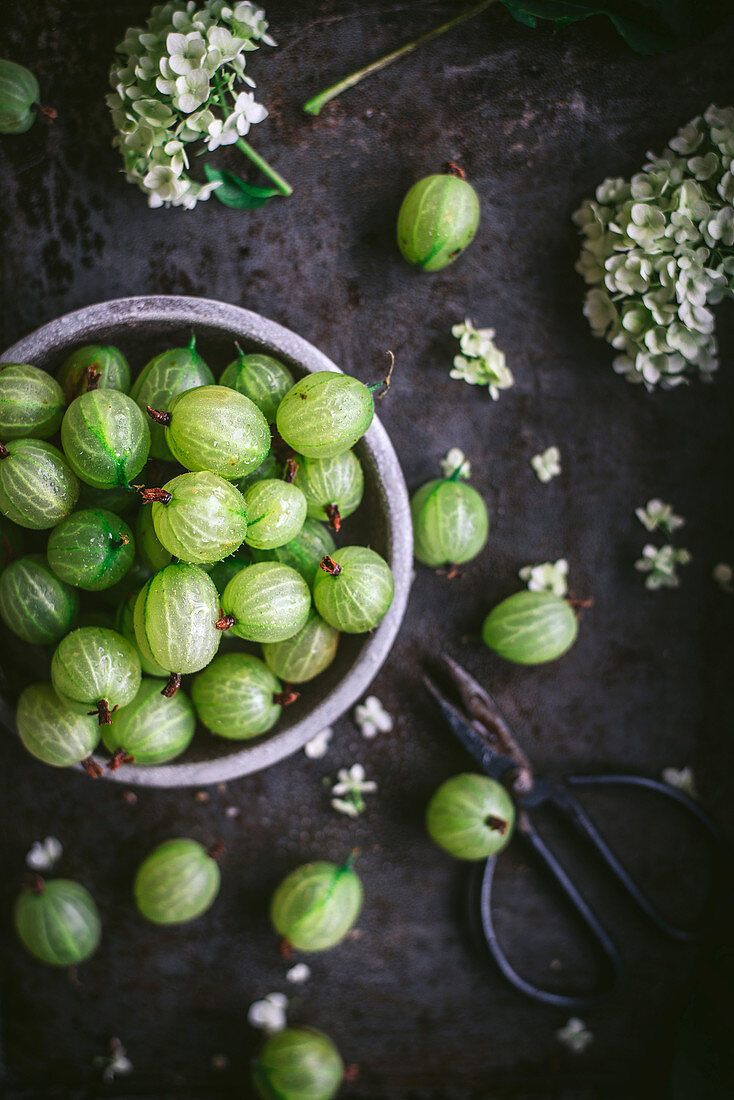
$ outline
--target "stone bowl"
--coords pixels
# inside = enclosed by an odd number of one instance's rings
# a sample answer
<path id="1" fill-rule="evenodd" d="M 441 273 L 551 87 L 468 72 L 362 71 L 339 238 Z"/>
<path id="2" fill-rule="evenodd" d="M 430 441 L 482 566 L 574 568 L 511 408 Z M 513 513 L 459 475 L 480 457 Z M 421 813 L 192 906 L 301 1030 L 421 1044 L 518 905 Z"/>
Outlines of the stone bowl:
<path id="1" fill-rule="evenodd" d="M 200 728 L 185 755 L 167 764 L 149 767 L 126 765 L 104 776 L 120 783 L 159 787 L 197 786 L 234 779 L 270 766 L 300 750 L 315 735 L 333 723 L 364 695 L 388 654 L 403 620 L 410 588 L 412 564 L 412 529 L 406 483 L 387 433 L 377 418 L 356 448 L 365 473 L 365 498 L 358 512 L 346 521 L 337 541 L 367 543 L 389 561 L 395 580 L 395 598 L 385 618 L 373 633 L 361 636 L 342 636 L 336 660 L 324 674 L 302 688 L 301 698 L 283 713 L 275 730 L 251 741 L 231 741 L 213 736 Z M 197 347 L 217 376 L 235 354 L 235 340 L 247 351 L 263 351 L 285 362 L 297 377 L 320 370 L 340 371 L 338 367 L 317 348 L 288 329 L 253 312 L 222 302 L 187 296 L 140 296 L 103 302 L 69 313 L 47 324 L 3 352 L 0 361 L 30 363 L 53 372 L 76 345 L 105 342 L 122 348 L 135 372 L 160 351 L 187 343 L 193 331 L 197 338 Z M 12 725 L 12 697 L 3 701 L 0 716 L 3 724 Z"/>

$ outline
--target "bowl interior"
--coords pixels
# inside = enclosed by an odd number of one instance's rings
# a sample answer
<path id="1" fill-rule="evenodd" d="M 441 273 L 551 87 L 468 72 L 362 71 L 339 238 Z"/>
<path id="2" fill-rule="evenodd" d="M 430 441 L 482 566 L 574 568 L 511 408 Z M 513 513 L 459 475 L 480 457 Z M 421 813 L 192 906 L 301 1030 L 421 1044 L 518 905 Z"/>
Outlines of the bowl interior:
<path id="1" fill-rule="evenodd" d="M 300 685 L 300 700 L 283 712 L 275 730 L 252 741 L 228 741 L 199 728 L 191 746 L 183 756 L 168 764 L 154 767 L 126 766 L 106 775 L 121 782 L 160 786 L 186 786 L 226 780 L 266 767 L 291 754 L 336 719 L 362 695 L 383 662 L 396 635 L 405 610 L 412 563 L 411 526 L 407 493 L 400 468 L 386 432 L 376 420 L 355 449 L 365 474 L 365 497 L 358 511 L 346 520 L 335 540 L 339 546 L 355 543 L 371 546 L 389 562 L 395 578 L 395 598 L 386 618 L 371 635 L 341 636 L 336 659 L 328 670 L 311 683 Z M 316 370 L 339 370 L 333 362 L 293 332 L 246 310 L 213 301 L 166 296 L 116 300 L 89 307 L 50 323 L 9 349 L 0 358 L 4 361 L 29 362 L 53 373 L 74 347 L 89 343 L 108 343 L 120 347 L 129 360 L 134 376 L 153 356 L 166 349 L 187 344 L 194 333 L 199 351 L 217 378 L 236 354 L 235 339 L 245 352 L 262 350 L 286 363 L 297 378 Z M 25 684 L 46 676 L 48 655 L 5 639 L 5 694 L 16 695 Z M 219 653 L 242 647 L 259 654 L 259 647 L 224 637 Z M 161 463 L 160 476 L 170 477 L 176 470 Z"/>

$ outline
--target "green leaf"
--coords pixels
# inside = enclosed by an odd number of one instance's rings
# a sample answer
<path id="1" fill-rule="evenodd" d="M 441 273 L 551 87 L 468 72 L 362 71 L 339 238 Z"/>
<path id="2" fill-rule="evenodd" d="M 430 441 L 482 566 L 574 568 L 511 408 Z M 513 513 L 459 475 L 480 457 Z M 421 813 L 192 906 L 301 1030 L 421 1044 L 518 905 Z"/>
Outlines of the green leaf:
<path id="1" fill-rule="evenodd" d="M 605 15 L 629 45 L 638 52 L 652 54 L 687 46 L 709 33 L 732 12 L 728 0 L 706 0 L 702 3 L 692 0 L 597 0 L 501 0 L 505 6 L 517 20 L 527 25 L 535 26 L 538 19 L 551 20 L 556 28 L 597 15 Z"/>
<path id="2" fill-rule="evenodd" d="M 220 182 L 221 186 L 215 189 L 213 194 L 223 205 L 233 208 L 254 210 L 263 207 L 271 198 L 283 194 L 278 189 L 254 186 L 234 174 L 205 165 L 204 170 L 209 182 Z"/>

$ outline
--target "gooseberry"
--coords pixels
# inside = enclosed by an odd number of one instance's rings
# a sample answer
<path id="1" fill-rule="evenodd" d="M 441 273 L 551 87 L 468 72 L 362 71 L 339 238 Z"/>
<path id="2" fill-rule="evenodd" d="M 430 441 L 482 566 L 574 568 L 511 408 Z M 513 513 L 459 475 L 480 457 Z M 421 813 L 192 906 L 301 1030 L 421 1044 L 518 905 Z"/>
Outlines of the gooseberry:
<path id="1" fill-rule="evenodd" d="M 189 346 L 167 350 L 150 360 L 133 383 L 130 394 L 144 413 L 150 407 L 157 410 L 168 411 L 171 401 L 183 391 L 215 383 L 213 373 L 200 355 L 195 350 L 196 338 L 192 336 Z M 156 458 L 169 461 L 173 457 L 165 440 L 163 425 L 152 423 L 150 427 L 151 435 L 150 456 Z"/>
<path id="2" fill-rule="evenodd" d="M 65 409 L 64 396 L 60 387 L 54 378 L 45 371 L 26 364 L 0 364 L 0 438 L 6 440 L 29 437 L 47 439 L 54 435 L 61 423 Z"/>
<path id="3" fill-rule="evenodd" d="M 132 399 L 118 390 L 89 390 L 76 398 L 66 411 L 61 428 L 61 443 L 69 464 L 82 481 L 96 488 L 126 487 L 141 470 L 147 461 L 150 447 L 150 433 L 146 419 Z"/>
<path id="4" fill-rule="evenodd" d="M 229 582 L 236 574 L 240 572 L 245 565 L 249 563 L 249 558 L 246 554 L 247 547 L 245 547 L 243 552 L 242 548 L 233 555 L 222 561 L 215 563 L 208 573 L 215 586 L 218 592 L 221 596 Z"/>
<path id="5" fill-rule="evenodd" d="M 88 345 L 77 349 L 69 355 L 58 370 L 56 377 L 63 390 L 66 401 L 70 403 L 83 392 L 95 389 L 115 389 L 126 393 L 130 387 L 131 374 L 128 362 L 120 350 L 112 346 Z"/>
<path id="6" fill-rule="evenodd" d="M 171 562 L 172 555 L 161 543 L 155 531 L 152 512 L 153 505 L 150 503 L 142 505 L 136 517 L 135 534 L 135 544 L 138 561 L 152 572 L 156 572 L 163 568 Z"/>
<path id="7" fill-rule="evenodd" d="M 337 631 L 312 610 L 305 625 L 292 637 L 281 642 L 263 644 L 263 655 L 268 666 L 278 677 L 287 683 L 302 683 L 312 679 L 324 671 L 336 657 L 339 635 Z"/>
<path id="8" fill-rule="evenodd" d="M 307 1027 L 290 1027 L 269 1037 L 252 1068 L 253 1082 L 260 1096 L 267 1100 L 332 1100 L 338 1091 L 344 1075 L 344 1065 L 337 1049 L 329 1037 L 321 1032 Z"/>
<path id="9" fill-rule="evenodd" d="M 318 521 L 307 519 L 298 535 L 285 545 L 272 550 L 265 551 L 252 548 L 252 556 L 255 561 L 277 561 L 296 569 L 304 578 L 309 586 L 313 584 L 321 559 L 332 554 L 336 547 L 328 528 Z"/>
<path id="10" fill-rule="evenodd" d="M 7 445 L 0 444 L 0 511 L 5 517 L 22 527 L 39 530 L 53 527 L 72 512 L 79 494 L 79 483 L 62 453 L 50 443 L 29 439 L 10 440 Z"/>
<path id="11" fill-rule="evenodd" d="M 105 489 L 97 488 L 81 483 L 78 501 L 78 508 L 86 510 L 90 509 L 103 508 L 118 515 L 126 515 L 136 509 L 140 501 L 138 493 L 133 487 L 116 487 Z"/>
<path id="12" fill-rule="evenodd" d="M 89 708 L 95 708 L 100 726 L 112 722 L 112 712 L 133 700 L 139 688 L 141 677 L 141 666 L 136 650 L 127 640 L 114 630 L 92 626 L 78 628 L 63 638 L 54 652 L 51 663 L 51 680 L 55 691 L 71 708 L 89 712 Z"/>
<path id="13" fill-rule="evenodd" d="M 223 737 L 236 740 L 253 738 L 269 730 L 279 718 L 282 708 L 278 698 L 281 692 L 281 684 L 261 660 L 248 654 L 237 652 L 216 656 L 209 665 L 194 678 L 191 691 L 192 699 L 200 720 L 213 733 Z"/>
<path id="14" fill-rule="evenodd" d="M 428 831 L 433 841 L 457 859 L 474 860 L 485 859 L 502 850 L 510 841 L 515 816 L 514 805 L 507 791 L 501 784 L 486 776 L 468 773 L 455 776 L 444 782 L 433 795 L 427 808 L 426 823 Z"/>
<path id="15" fill-rule="evenodd" d="M 361 883 L 348 861 L 341 866 L 324 861 L 302 865 L 287 875 L 277 888 L 271 901 L 270 914 L 275 930 L 295 949 L 310 952 L 322 951 L 333 947 L 345 937 L 355 922 L 362 906 L 363 892 Z"/>
<path id="16" fill-rule="evenodd" d="M 0 134 L 19 134 L 28 131 L 35 121 L 36 115 L 34 108 L 39 103 L 40 89 L 36 76 L 25 67 L 5 59 L 0 59 Z"/>
<path id="17" fill-rule="evenodd" d="M 278 407 L 276 421 L 278 431 L 284 441 L 299 454 L 311 458 L 326 458 L 338 456 L 349 450 L 368 430 L 374 415 L 374 404 L 371 390 L 356 378 L 332 371 L 320 371 L 308 375 L 298 381 L 287 393 Z"/>
<path id="18" fill-rule="evenodd" d="M 29 684 L 21 693 L 16 710 L 16 724 L 21 742 L 29 753 L 44 763 L 56 767 L 67 767 L 77 763 L 87 761 L 96 748 L 100 738 L 99 724 L 94 717 L 80 712 L 60 698 L 49 682 Z"/>
<path id="19" fill-rule="evenodd" d="M 578 624 L 574 612 L 565 600 L 549 591 L 521 591 L 505 599 L 492 610 L 485 620 L 482 629 L 482 638 L 486 645 L 500 656 L 519 664 L 535 665 L 556 659 L 568 650 L 575 640 L 578 632 Z"/>
<path id="20" fill-rule="evenodd" d="M 248 487 L 258 481 L 267 478 L 272 478 L 281 479 L 283 472 L 283 463 L 277 459 L 275 455 L 271 451 L 256 470 L 242 478 L 237 480 L 237 486 L 243 494 Z"/>
<path id="21" fill-rule="evenodd" d="M 282 641 L 296 633 L 305 624 L 311 605 L 311 594 L 302 576 L 291 567 L 274 562 L 264 562 L 247 566 L 232 578 L 225 589 L 221 599 L 222 623 L 238 637 L 255 642 L 271 642 Z"/>
<path id="22" fill-rule="evenodd" d="M 173 563 L 161 570 L 145 584 L 136 601 L 134 617 L 135 633 L 140 653 L 170 673 L 166 693 L 174 694 L 180 683 L 181 674 L 197 672 L 208 664 L 218 650 L 221 634 L 216 625 L 219 617 L 219 596 L 213 583 L 206 573 L 195 564 Z"/>
<path id="23" fill-rule="evenodd" d="M 143 490 L 144 500 L 153 500 L 152 517 L 157 538 L 167 551 L 182 561 L 195 564 L 212 563 L 230 555 L 241 545 L 248 529 L 248 514 L 243 496 L 234 485 L 214 473 L 202 471 L 194 473 L 185 473 L 174 478 L 161 489 Z"/>
<path id="24" fill-rule="evenodd" d="M 348 546 L 323 559 L 313 585 L 313 597 L 316 608 L 323 619 L 337 630 L 352 634 L 363 633 L 376 627 L 384 617 L 391 605 L 394 593 L 394 582 L 390 568 L 381 556 L 372 550 L 361 546 Z"/>
<path id="25" fill-rule="evenodd" d="M 244 500 L 249 523 L 245 540 L 248 546 L 264 550 L 275 549 L 288 543 L 299 534 L 306 518 L 307 505 L 303 492 L 295 485 L 283 480 L 262 479 L 245 489 Z"/>
<path id="26" fill-rule="evenodd" d="M 484 501 L 477 491 L 464 482 L 450 478 L 429 481 L 416 492 L 411 501 L 411 511 L 413 523 L 415 557 L 424 564 L 434 568 L 465 563 L 477 556 L 487 541 L 489 526 L 488 512 Z"/>
<path id="27" fill-rule="evenodd" d="M 122 579 L 132 564 L 135 552 L 135 543 L 131 529 L 125 521 L 110 511 L 98 509 L 77 511 L 57 525 L 50 534 L 47 547 L 48 562 L 54 572 L 62 581 L 88 591 L 96 591 L 108 588 Z"/>
<path id="28" fill-rule="evenodd" d="M 14 921 L 17 932 L 26 949 L 43 963 L 54 966 L 74 966 L 88 959 L 98 947 L 101 937 L 101 922 L 97 907 L 90 893 L 80 884 L 68 879 L 56 879 L 46 882 L 36 875 L 31 885 L 22 891 L 15 904 Z"/>
<path id="29" fill-rule="evenodd" d="M 121 763 L 134 763 L 145 766 L 163 763 L 180 756 L 190 744 L 195 732 L 196 717 L 193 705 L 182 690 L 170 699 L 161 695 L 166 682 L 159 679 L 143 679 L 135 698 L 116 713 L 114 723 L 103 730 L 103 742 L 113 756 L 110 766 L 113 771 Z"/>
<path id="30" fill-rule="evenodd" d="M 222 386 L 230 387 L 253 401 L 263 414 L 269 424 L 274 423 L 278 406 L 285 394 L 294 384 L 294 377 L 285 365 L 275 358 L 262 353 L 244 354 L 240 352 L 237 358 L 225 368 L 219 383 Z"/>
<path id="31" fill-rule="evenodd" d="M 187 838 L 177 838 L 162 843 L 151 852 L 138 869 L 134 884 L 134 896 L 137 907 L 145 918 L 156 924 L 180 924 L 193 920 L 209 909 L 218 894 L 221 880 L 220 871 L 214 857 L 198 842 Z"/>
<path id="32" fill-rule="evenodd" d="M 76 624 L 80 600 L 74 588 L 63 582 L 50 568 L 45 558 L 40 555 L 31 555 L 16 560 L 9 565 L 0 576 L 0 614 L 6 626 L 26 642 L 37 645 L 55 644 Z"/>
<path id="33" fill-rule="evenodd" d="M 334 530 L 340 531 L 341 521 L 355 512 L 362 500 L 364 489 L 364 477 L 360 463 L 353 451 L 349 450 L 340 455 L 330 458 L 319 458 L 297 457 L 298 466 L 295 477 L 295 483 L 304 493 L 307 502 L 309 518 L 326 521 Z"/>
<path id="34" fill-rule="evenodd" d="M 126 596 L 118 606 L 113 626 L 128 641 L 133 645 L 140 659 L 142 672 L 148 676 L 159 678 L 168 676 L 168 670 L 161 667 L 147 652 L 143 653 L 138 645 L 134 625 L 134 615 L 136 602 L 140 591 L 139 589 Z M 97 625 L 107 625 L 101 623 Z"/>
<path id="35" fill-rule="evenodd" d="M 407 261 L 427 271 L 440 270 L 452 263 L 464 250 L 476 235 L 480 217 L 480 206 L 476 191 L 461 175 L 445 174 L 434 174 L 420 180 L 413 185 L 404 198 L 398 215 L 397 230 L 398 247 Z"/>
<path id="36" fill-rule="evenodd" d="M 255 404 L 247 397 L 225 386 L 211 385 L 185 391 L 170 400 L 168 411 L 149 408 L 147 413 L 155 422 L 164 425 L 166 442 L 176 461 L 190 471 L 207 471 L 233 481 L 257 469 L 269 452 L 271 439 L 267 421 Z"/>

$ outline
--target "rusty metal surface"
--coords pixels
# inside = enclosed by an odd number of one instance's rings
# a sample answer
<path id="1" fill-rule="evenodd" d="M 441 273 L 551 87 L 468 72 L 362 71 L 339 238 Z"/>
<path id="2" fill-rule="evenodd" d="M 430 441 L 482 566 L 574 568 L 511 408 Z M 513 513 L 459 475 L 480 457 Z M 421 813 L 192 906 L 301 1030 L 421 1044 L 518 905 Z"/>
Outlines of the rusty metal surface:
<path id="1" fill-rule="evenodd" d="M 420 685 L 420 667 L 444 645 L 490 686 L 537 766 L 553 771 L 628 767 L 657 776 L 665 765 L 692 764 L 703 800 L 732 834 L 732 602 L 712 584 L 711 567 L 734 553 L 731 501 L 734 317 L 730 306 L 717 311 L 724 369 L 714 385 L 649 396 L 613 375 L 610 348 L 591 339 L 580 309 L 583 285 L 572 269 L 578 245 L 569 215 L 605 175 L 629 175 L 683 123 L 712 101 L 734 101 L 734 27 L 674 56 L 649 60 L 633 54 L 598 20 L 557 33 L 520 27 L 499 9 L 485 14 L 307 120 L 298 107 L 312 91 L 438 20 L 447 5 L 275 0 L 267 6 L 280 49 L 247 61 L 272 114 L 251 138 L 295 186 L 295 196 L 250 216 L 209 203 L 194 211 L 152 211 L 119 174 L 102 97 L 110 52 L 126 26 L 145 17 L 147 2 L 47 1 L 15 6 L 1 52 L 34 67 L 59 122 L 1 142 L 2 222 L 0 346 L 68 309 L 113 296 L 153 292 L 201 294 L 246 306 L 296 330 L 365 381 L 379 373 L 387 347 L 397 354 L 395 388 L 380 410 L 412 489 L 433 475 L 448 447 L 459 445 L 473 460 L 474 483 L 490 502 L 494 524 L 487 548 L 456 582 L 419 567 L 405 625 L 374 689 L 397 720 L 394 732 L 368 742 L 344 719 L 323 761 L 297 756 L 266 772 L 206 793 L 139 790 L 133 804 L 116 788 L 37 766 L 13 742 L 3 741 L 0 826 L 3 1029 L 11 1096 L 83 1097 L 103 1092 L 93 1061 L 114 1034 L 125 1042 L 136 1074 L 106 1090 L 118 1096 L 247 1096 L 247 1066 L 260 1040 L 244 1021 L 251 1000 L 288 984 L 265 916 L 269 894 L 284 872 L 309 857 L 340 858 L 357 845 L 367 900 L 357 936 L 313 961 L 311 982 L 291 989 L 292 1017 L 326 1030 L 362 1073 L 344 1096 L 393 1100 L 594 1100 L 665 1096 L 673 1031 L 700 963 L 696 950 L 662 945 L 600 876 L 589 877 L 589 893 L 620 943 L 629 970 L 624 988 L 585 1018 L 596 1039 L 584 1056 L 567 1054 L 554 1035 L 566 1016 L 521 999 L 484 963 L 465 926 L 467 872 L 431 847 L 421 823 L 427 798 L 442 779 L 469 766 L 440 724 Z M 59 872 L 86 883 L 100 903 L 105 927 L 102 949 L 79 973 L 79 985 L 26 959 L 11 934 L 10 908 L 31 842 L 50 833 L 59 836 L 67 850 Z M 517 586 L 520 565 L 566 555 L 575 592 L 595 598 L 573 650 L 555 665 L 523 671 L 494 659 L 477 641 L 482 615 Z M 417 275 L 396 256 L 392 232 L 399 199 L 412 182 L 450 159 L 460 161 L 479 190 L 484 218 L 477 239 L 457 265 L 433 276 Z M 176 834 L 228 842 L 222 892 L 212 911 L 189 928 L 162 931 L 146 927 L 131 908 L 130 881 L 139 859 L 160 839 Z M 699 858 L 655 805 L 619 806 L 610 799 L 593 807 L 613 838 L 656 889 L 685 898 L 699 889 Z M 502 861 L 502 925 L 530 969 L 575 979 L 581 964 L 542 889 L 512 849 Z M 632 565 L 646 539 L 633 509 L 658 494 L 688 519 L 680 540 L 694 554 L 679 591 L 647 594 Z M 498 402 L 449 378 L 452 323 L 466 315 L 496 331 L 518 381 Z M 333 814 L 321 778 L 359 759 L 380 787 L 355 823 Z M 553 442 L 563 449 L 564 476 L 543 487 L 530 472 L 529 457 Z M 230 1059 L 228 1071 L 211 1070 L 218 1053 Z M 568 861 L 580 876 L 589 871 L 581 855 Z"/>

